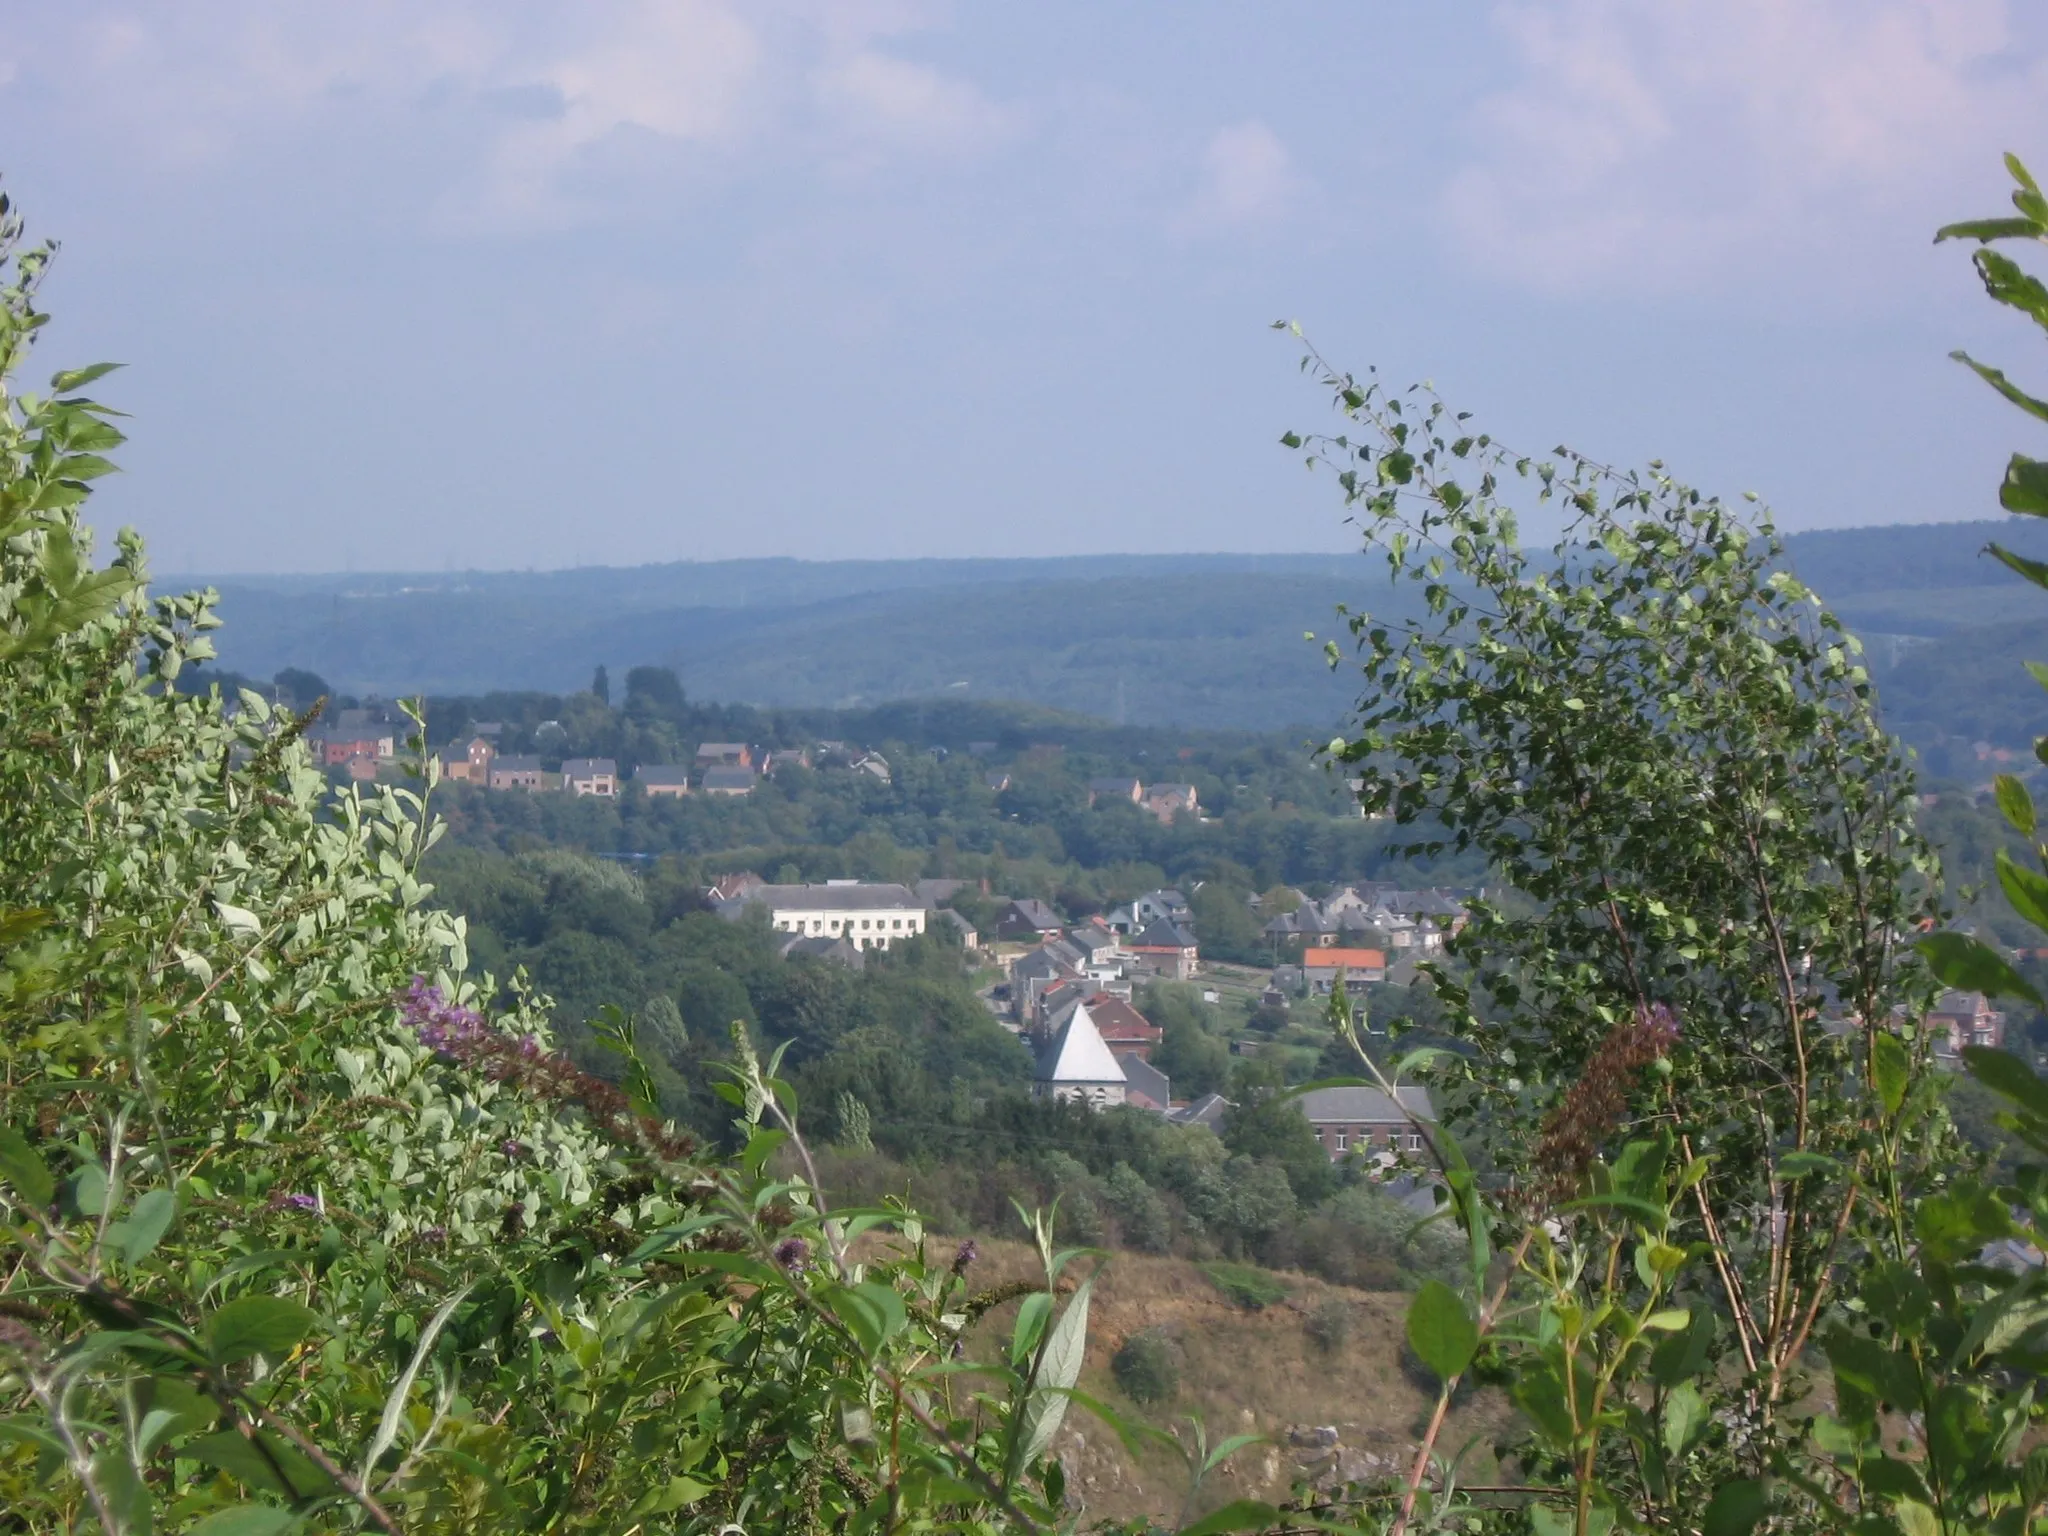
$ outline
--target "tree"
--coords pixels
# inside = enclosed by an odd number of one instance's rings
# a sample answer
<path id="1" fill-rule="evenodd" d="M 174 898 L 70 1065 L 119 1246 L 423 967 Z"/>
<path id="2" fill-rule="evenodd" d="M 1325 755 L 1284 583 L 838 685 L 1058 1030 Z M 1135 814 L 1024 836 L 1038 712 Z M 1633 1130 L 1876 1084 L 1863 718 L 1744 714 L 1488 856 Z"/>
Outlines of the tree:
<path id="1" fill-rule="evenodd" d="M 333 691 L 325 679 L 315 673 L 303 669 L 287 667 L 274 674 L 272 681 L 274 686 L 295 708 L 302 710 L 310 708 L 316 701 L 333 697 Z"/>
<path id="2" fill-rule="evenodd" d="M 639 666 L 629 669 L 626 678 L 626 710 L 631 714 L 674 722 L 679 720 L 686 708 L 685 694 L 676 673 L 668 667 Z M 607 696 L 608 688 L 599 695 Z"/>
<path id="3" fill-rule="evenodd" d="M 1336 472 L 1347 504 L 1394 579 L 1420 596 L 1421 619 L 1397 624 L 1357 612 L 1346 621 L 1365 680 L 1359 717 L 1332 754 L 1362 780 L 1362 803 L 1421 833 L 1402 853 L 1476 850 L 1529 905 L 1481 902 L 1454 947 L 1472 979 L 1431 969 L 1466 1053 L 1440 1058 L 1435 1072 L 1452 1126 L 1552 1124 L 1550 1139 L 1511 1135 L 1493 1150 L 1533 1202 L 1567 1197 L 1620 1124 L 1667 1126 L 1682 1157 L 1710 1159 L 1689 1198 L 1750 1387 L 1741 1411 L 1767 1426 L 1848 1258 L 1876 1239 L 1862 1165 L 1878 1112 L 1870 1078 L 1877 1040 L 1896 1011 L 1923 1008 L 1930 984 L 1897 940 L 1935 912 L 1935 861 L 1913 826 L 1913 777 L 1879 724 L 1858 645 L 1788 571 L 1767 514 L 1746 515 L 1673 479 L 1660 464 L 1626 474 L 1564 449 L 1546 458 L 1510 453 L 1425 389 L 1405 393 L 1323 368 L 1347 432 L 1285 441 Z M 1618 1119 L 1569 1128 L 1575 1084 L 1632 1052 L 1667 1064 L 1661 1078 L 1615 1077 Z M 1556 507 L 1566 528 L 1546 557 L 1521 544 L 1520 513 Z M 1836 1033 L 1823 1024 L 1835 1012 L 1860 1022 Z"/>
<path id="4" fill-rule="evenodd" d="M 595 669 L 590 691 L 600 702 L 610 705 L 610 684 L 606 665 L 600 664 Z"/>

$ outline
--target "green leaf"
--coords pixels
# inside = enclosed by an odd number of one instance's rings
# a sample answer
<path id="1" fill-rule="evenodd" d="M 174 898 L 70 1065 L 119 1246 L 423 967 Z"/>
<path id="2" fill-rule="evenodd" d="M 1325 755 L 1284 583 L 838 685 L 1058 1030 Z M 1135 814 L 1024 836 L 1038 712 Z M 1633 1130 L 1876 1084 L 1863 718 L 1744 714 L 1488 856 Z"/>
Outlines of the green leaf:
<path id="1" fill-rule="evenodd" d="M 2001 506 L 2011 512 L 2039 516 L 2048 515 L 2048 463 L 2015 453 L 2009 460 L 1999 496 Z M 2048 584 L 2037 580 L 2036 585 Z"/>
<path id="2" fill-rule="evenodd" d="M 2030 583 L 2040 587 L 2048 588 L 2048 564 L 2027 558 L 1996 544 L 1987 545 L 1987 552 Z"/>
<path id="3" fill-rule="evenodd" d="M 1766 1491 L 1761 1481 L 1745 1479 L 1723 1484 L 1716 1490 L 1703 1514 L 1701 1527 L 1703 1536 L 1747 1536 L 1763 1518 L 1767 1505 Z"/>
<path id="4" fill-rule="evenodd" d="M 1997 952 L 1973 937 L 1952 931 L 1926 935 L 1914 945 L 1927 960 L 1932 973 L 1947 986 L 1962 991 L 1982 992 L 1988 996 L 2018 996 L 2046 1008 L 2048 1004 Z"/>
<path id="5" fill-rule="evenodd" d="M 1663 1442 L 1669 1455 L 1675 1459 L 1683 1455 L 1709 1421 L 1709 1411 L 1699 1391 L 1688 1381 L 1671 1390 L 1667 1398 L 1663 1418 Z"/>
<path id="6" fill-rule="evenodd" d="M 1841 1166 L 1837 1159 L 1811 1151 L 1798 1150 L 1786 1154 L 1778 1160 L 1776 1172 L 1780 1181 L 1794 1181 L 1813 1174 L 1837 1171 Z"/>
<path id="7" fill-rule="evenodd" d="M 2038 927 L 2048 931 L 2048 877 L 2012 859 L 2004 848 L 1996 852 L 1996 867 L 2001 888 L 2016 913 Z"/>
<path id="8" fill-rule="evenodd" d="M 1938 242 L 1957 238 L 1989 241 L 2011 238 L 2036 238 L 2042 231 L 2032 220 L 2021 218 L 1999 218 L 1952 223 L 1938 229 L 1934 239 Z"/>
<path id="9" fill-rule="evenodd" d="M 1068 1409 L 1068 1390 L 1077 1385 L 1084 1359 L 1093 1275 L 1083 1281 L 1051 1330 L 1041 1354 L 1031 1396 L 1024 1404 L 1019 1448 L 1020 1466 L 1033 1461 L 1048 1449 Z"/>
<path id="10" fill-rule="evenodd" d="M 246 1504 L 214 1512 L 189 1529 L 189 1536 L 279 1536 L 300 1524 L 302 1517 L 277 1506 Z"/>
<path id="11" fill-rule="evenodd" d="M 378 1460 L 396 1441 L 414 1384 L 439 1334 L 470 1289 L 466 1284 L 443 1302 L 420 1333 L 410 1361 L 388 1394 L 378 1428 L 363 1456 L 358 1481 L 367 1486 Z"/>
<path id="12" fill-rule="evenodd" d="M 179 1447 L 178 1454 L 224 1470 L 247 1486 L 296 1500 L 332 1489 L 333 1481 L 296 1447 L 268 1431 L 222 1430 L 190 1441 Z"/>
<path id="13" fill-rule="evenodd" d="M 228 1302 L 208 1320 L 207 1335 L 209 1356 L 220 1365 L 260 1354 L 280 1361 L 303 1338 L 321 1324 L 320 1316 L 299 1302 L 274 1296 L 250 1295 Z"/>
<path id="14" fill-rule="evenodd" d="M 1904 1043 L 1888 1030 L 1881 1030 L 1873 1039 L 1871 1072 L 1880 1103 L 1888 1114 L 1896 1114 L 1903 1104 L 1910 1078 L 1910 1061 Z"/>
<path id="15" fill-rule="evenodd" d="M 173 1192 L 166 1189 L 156 1189 L 147 1192 L 138 1199 L 124 1224 L 123 1256 L 130 1267 L 139 1264 L 156 1248 L 177 1215 L 177 1200 Z"/>
<path id="16" fill-rule="evenodd" d="M 2016 776 L 2001 773 L 1994 778 L 1994 792 L 1997 805 L 2012 827 L 2024 836 L 2031 836 L 2036 828 L 2036 814 L 2031 798 L 2024 784 Z"/>
<path id="17" fill-rule="evenodd" d="M 1962 1053 L 1965 1065 L 1971 1074 L 1988 1089 L 2016 1103 L 2034 1115 L 2048 1120 L 2048 1086 L 2030 1065 L 2015 1054 L 1999 1049 L 1972 1046 L 1965 1047 Z"/>
<path id="18" fill-rule="evenodd" d="M 58 372 L 51 379 L 50 386 L 52 393 L 59 395 L 71 393 L 124 366 L 120 363 L 100 362 L 83 368 Z"/>
<path id="19" fill-rule="evenodd" d="M 1418 1357 L 1445 1383 L 1461 1376 L 1476 1354 L 1480 1335 L 1463 1299 L 1440 1280 L 1431 1278 L 1418 1290 L 1407 1312 L 1406 1327 L 1408 1341 Z"/>
<path id="20" fill-rule="evenodd" d="M 39 1208 L 47 1207 L 55 1196 L 55 1180 L 39 1153 L 12 1127 L 0 1125 L 0 1171 L 29 1205 Z"/>
<path id="21" fill-rule="evenodd" d="M 1010 1349 L 1012 1364 L 1021 1368 L 1036 1347 L 1050 1312 L 1053 1300 L 1051 1292 L 1039 1291 L 1027 1295 L 1020 1304 L 1014 1328 Z"/>
<path id="22" fill-rule="evenodd" d="M 1215 1536 L 1219 1533 L 1263 1530 L 1284 1524 L 1282 1514 L 1276 1507 L 1256 1500 L 1237 1500 L 1216 1510 L 1178 1531 L 1177 1536 Z"/>

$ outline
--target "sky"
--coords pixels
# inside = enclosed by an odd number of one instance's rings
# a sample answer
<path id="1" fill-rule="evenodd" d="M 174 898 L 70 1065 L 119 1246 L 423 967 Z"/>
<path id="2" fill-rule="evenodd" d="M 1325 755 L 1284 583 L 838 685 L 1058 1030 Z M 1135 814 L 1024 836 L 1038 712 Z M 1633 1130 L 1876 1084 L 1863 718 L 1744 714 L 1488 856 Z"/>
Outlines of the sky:
<path id="1" fill-rule="evenodd" d="M 891 0 L 442 0 L 79 2 L 17 10 L 0 36 L 0 181 L 40 236 L 62 241 L 32 377 L 103 357 L 128 364 L 97 392 L 133 415 L 122 477 L 102 483 L 93 517 L 142 529 L 160 572 L 518 569 L 769 555 L 835 558 L 1348 548 L 1338 498 L 1276 444 L 1330 419 L 1281 318 L 1342 366 L 1434 386 L 1506 441 L 1632 463 L 1657 456 L 1707 490 L 1761 493 L 1788 529 L 1980 517 L 2028 424 L 1947 358 L 1959 345 L 2048 384 L 2040 342 L 1982 297 L 1963 247 L 1930 243 L 1938 223 L 2004 211 L 2006 149 L 2048 166 L 2048 8 L 2020 0 L 1261 0 L 1034 0 L 1029 6 Z"/>

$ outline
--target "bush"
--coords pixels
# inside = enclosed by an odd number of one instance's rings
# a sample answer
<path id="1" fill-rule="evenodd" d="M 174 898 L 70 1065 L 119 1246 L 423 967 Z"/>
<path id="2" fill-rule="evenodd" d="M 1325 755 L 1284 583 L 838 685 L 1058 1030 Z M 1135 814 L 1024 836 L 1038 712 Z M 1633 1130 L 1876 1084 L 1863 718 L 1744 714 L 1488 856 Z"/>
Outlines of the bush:
<path id="1" fill-rule="evenodd" d="M 1305 1324 L 1305 1330 L 1312 1342 L 1325 1354 L 1334 1355 L 1341 1351 L 1349 1338 L 1352 1322 L 1351 1307 L 1339 1297 L 1326 1297 L 1311 1309 Z"/>
<path id="2" fill-rule="evenodd" d="M 1285 1300 L 1288 1292 L 1277 1278 L 1252 1266 L 1218 1261 L 1200 1265 L 1201 1270 L 1233 1304 L 1247 1310 L 1256 1311 Z"/>
<path id="3" fill-rule="evenodd" d="M 1120 1389 L 1135 1402 L 1149 1405 L 1170 1401 L 1178 1391 L 1178 1365 L 1173 1345 L 1159 1329 L 1149 1329 L 1127 1339 L 1112 1358 L 1112 1371 Z"/>

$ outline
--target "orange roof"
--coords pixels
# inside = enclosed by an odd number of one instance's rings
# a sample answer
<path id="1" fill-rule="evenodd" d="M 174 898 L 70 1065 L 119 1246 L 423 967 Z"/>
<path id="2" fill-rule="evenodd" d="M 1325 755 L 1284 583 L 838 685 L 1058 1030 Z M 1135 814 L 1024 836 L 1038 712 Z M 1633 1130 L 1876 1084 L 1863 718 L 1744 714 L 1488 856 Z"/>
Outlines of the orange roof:
<path id="1" fill-rule="evenodd" d="M 1305 952 L 1303 962 L 1305 968 L 1385 969 L 1386 961 L 1384 953 L 1376 949 L 1338 948 L 1310 948 Z"/>

